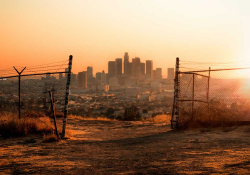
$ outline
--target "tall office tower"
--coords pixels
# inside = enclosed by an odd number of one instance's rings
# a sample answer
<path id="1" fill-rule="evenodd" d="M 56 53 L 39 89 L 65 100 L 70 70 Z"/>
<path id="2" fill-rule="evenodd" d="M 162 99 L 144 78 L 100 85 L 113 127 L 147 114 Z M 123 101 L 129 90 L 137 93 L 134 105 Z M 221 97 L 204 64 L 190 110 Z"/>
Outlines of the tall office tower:
<path id="1" fill-rule="evenodd" d="M 97 81 L 101 81 L 102 72 L 101 74 L 101 72 L 97 72 L 96 75 L 96 79 Z"/>
<path id="2" fill-rule="evenodd" d="M 87 87 L 87 72 L 85 71 L 81 72 L 79 72 L 78 75 L 78 87 L 86 89 Z"/>
<path id="3" fill-rule="evenodd" d="M 156 79 L 162 79 L 162 68 L 156 68 Z"/>
<path id="4" fill-rule="evenodd" d="M 153 79 L 157 79 L 157 71 L 155 70 L 153 70 Z"/>
<path id="5" fill-rule="evenodd" d="M 87 67 L 87 77 L 91 79 L 93 76 L 93 67 Z"/>
<path id="6" fill-rule="evenodd" d="M 118 58 L 115 60 L 116 64 L 116 74 L 117 76 L 122 75 L 122 58 Z"/>
<path id="7" fill-rule="evenodd" d="M 71 73 L 71 79 L 72 85 L 76 80 L 76 76 L 78 75 Z"/>
<path id="8" fill-rule="evenodd" d="M 109 79 L 109 75 L 110 74 L 106 73 L 106 81 L 110 80 Z"/>
<path id="9" fill-rule="evenodd" d="M 125 52 L 124 59 L 124 75 L 129 75 L 129 57 L 128 52 Z"/>
<path id="10" fill-rule="evenodd" d="M 101 74 L 101 80 L 102 82 L 106 82 L 106 75 L 104 69 Z"/>
<path id="11" fill-rule="evenodd" d="M 116 61 L 109 61 L 108 64 L 108 72 L 109 78 L 111 78 L 115 76 L 116 72 Z"/>
<path id="12" fill-rule="evenodd" d="M 168 68 L 168 79 L 173 80 L 174 80 L 175 77 L 174 68 Z"/>
<path id="13" fill-rule="evenodd" d="M 128 75 L 131 76 L 132 74 L 132 62 L 128 63 Z"/>
<path id="14" fill-rule="evenodd" d="M 140 63 L 141 74 L 144 75 L 145 75 L 145 63 Z"/>
<path id="15" fill-rule="evenodd" d="M 140 64 L 140 58 L 138 57 L 134 58 L 132 60 L 132 76 L 135 77 L 136 77 L 136 71 L 138 66 L 139 68 Z"/>
<path id="16" fill-rule="evenodd" d="M 146 75 L 148 79 L 152 79 L 153 77 L 153 61 L 151 60 L 146 60 Z"/>

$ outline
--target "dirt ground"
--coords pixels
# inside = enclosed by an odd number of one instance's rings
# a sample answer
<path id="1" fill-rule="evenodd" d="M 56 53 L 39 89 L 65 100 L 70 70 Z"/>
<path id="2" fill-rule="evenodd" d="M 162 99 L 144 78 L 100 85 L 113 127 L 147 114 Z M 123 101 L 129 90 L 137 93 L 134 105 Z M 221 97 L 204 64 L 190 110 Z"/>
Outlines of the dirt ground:
<path id="1" fill-rule="evenodd" d="M 184 131 L 171 131 L 168 123 L 133 122 L 86 120 L 69 119 L 67 127 L 70 131 L 69 133 L 70 139 L 54 143 L 42 143 L 42 135 L 34 135 L 20 138 L 0 139 L 0 174 L 92 174 L 151 174 L 229 174 L 250 174 L 250 127 L 246 126 L 226 128 L 208 129 L 199 129 Z"/>

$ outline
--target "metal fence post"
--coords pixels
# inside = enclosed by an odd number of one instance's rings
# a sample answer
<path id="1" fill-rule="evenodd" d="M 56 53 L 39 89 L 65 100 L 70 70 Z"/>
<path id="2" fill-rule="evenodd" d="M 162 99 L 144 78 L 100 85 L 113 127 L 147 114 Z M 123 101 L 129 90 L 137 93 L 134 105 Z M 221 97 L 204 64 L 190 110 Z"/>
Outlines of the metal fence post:
<path id="1" fill-rule="evenodd" d="M 194 117 L 194 101 L 195 87 L 195 74 L 193 74 L 193 81 L 192 94 L 192 120 Z"/>
<path id="2" fill-rule="evenodd" d="M 67 121 L 68 107 L 69 91 L 70 82 L 71 76 L 72 62 L 73 56 L 71 55 L 70 54 L 69 59 L 68 71 L 67 82 L 66 86 L 65 101 L 64 113 L 63 122 L 62 133 L 61 138 L 65 138 L 66 127 Z"/>
<path id="3" fill-rule="evenodd" d="M 18 75 L 19 86 L 18 90 L 19 100 L 18 104 L 19 108 L 19 120 L 21 117 L 21 76 L 22 72 L 26 69 L 26 67 L 20 72 L 13 66 L 16 71 L 17 72 L 19 76 Z"/>
<path id="4" fill-rule="evenodd" d="M 55 131 L 55 133 L 58 139 L 60 139 L 57 128 L 56 118 L 55 109 L 55 105 L 54 94 L 54 90 L 49 90 L 51 91 L 48 91 L 50 96 L 51 110 L 53 116 Z"/>
<path id="5" fill-rule="evenodd" d="M 210 89 L 210 79 L 211 67 L 209 67 L 209 71 L 208 82 L 208 87 L 207 96 L 208 110 L 208 114 L 210 118 L 210 101 L 209 97 Z"/>
<path id="6" fill-rule="evenodd" d="M 179 59 L 177 56 L 176 61 L 176 67 L 174 83 L 174 100 L 172 112 L 171 123 L 171 129 L 177 129 L 178 125 L 179 113 L 179 108 L 178 104 L 179 96 Z"/>

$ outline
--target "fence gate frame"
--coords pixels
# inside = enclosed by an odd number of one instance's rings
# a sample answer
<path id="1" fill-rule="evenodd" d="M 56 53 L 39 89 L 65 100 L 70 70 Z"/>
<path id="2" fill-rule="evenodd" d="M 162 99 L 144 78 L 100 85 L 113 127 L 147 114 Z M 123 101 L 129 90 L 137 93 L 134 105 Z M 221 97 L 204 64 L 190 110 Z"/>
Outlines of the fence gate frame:
<path id="1" fill-rule="evenodd" d="M 176 67 L 174 83 L 174 99 L 172 111 L 171 122 L 171 129 L 176 130 L 174 129 L 178 129 L 179 126 L 180 112 L 179 102 L 192 102 L 191 113 L 193 118 L 194 116 L 194 102 L 200 102 L 207 103 L 208 105 L 208 113 L 209 111 L 210 106 L 209 101 L 210 101 L 209 97 L 210 81 L 210 77 L 211 67 L 209 67 L 208 73 L 208 76 L 197 73 L 198 72 L 205 72 L 203 71 L 183 71 L 185 72 L 180 71 L 180 61 L 178 57 L 176 59 Z M 180 91 L 180 76 L 183 74 L 191 74 L 192 76 L 192 99 L 188 99 L 184 100 L 180 99 L 180 95 L 179 97 Z M 204 77 L 208 79 L 207 83 L 208 85 L 206 96 L 207 96 L 206 101 L 202 100 L 196 100 L 195 97 L 195 76 L 199 76 Z"/>

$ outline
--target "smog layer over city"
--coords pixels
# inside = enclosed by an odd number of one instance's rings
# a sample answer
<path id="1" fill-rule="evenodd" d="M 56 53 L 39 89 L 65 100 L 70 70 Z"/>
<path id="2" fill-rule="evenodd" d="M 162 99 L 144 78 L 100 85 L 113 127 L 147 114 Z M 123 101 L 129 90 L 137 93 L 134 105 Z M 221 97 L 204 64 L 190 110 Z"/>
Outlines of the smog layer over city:
<path id="1" fill-rule="evenodd" d="M 200 0 L 172 0 L 73 0 L 42 0 L 0 0 L 1 37 L 0 44 L 1 57 L 0 62 L 0 174 L 154 174 L 250 174 L 250 29 L 250 0 L 214 0 L 210 1 Z"/>

